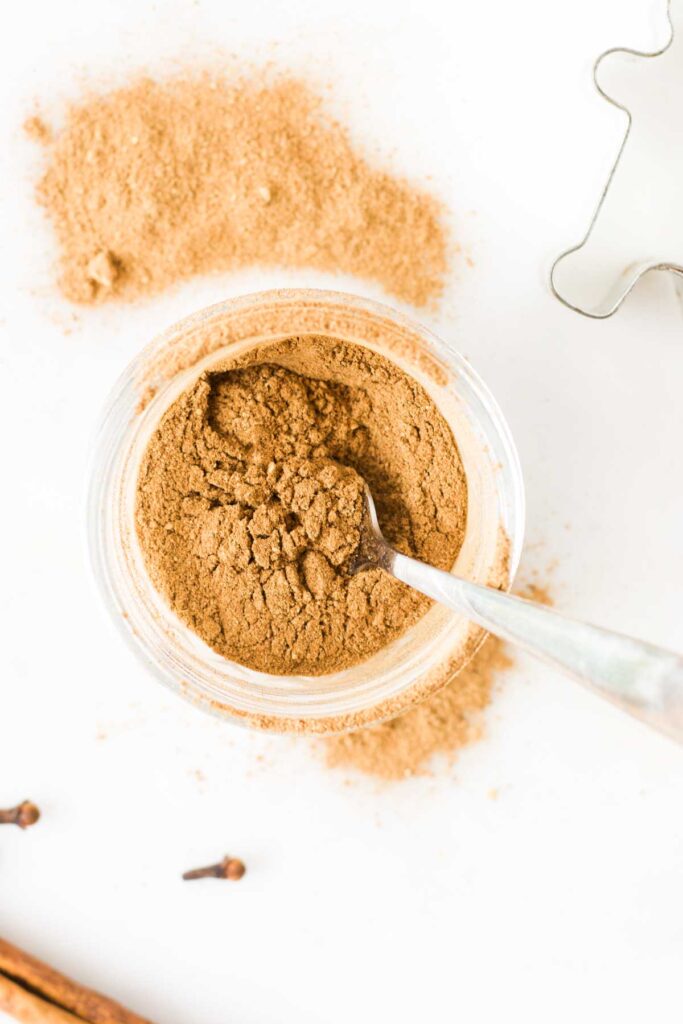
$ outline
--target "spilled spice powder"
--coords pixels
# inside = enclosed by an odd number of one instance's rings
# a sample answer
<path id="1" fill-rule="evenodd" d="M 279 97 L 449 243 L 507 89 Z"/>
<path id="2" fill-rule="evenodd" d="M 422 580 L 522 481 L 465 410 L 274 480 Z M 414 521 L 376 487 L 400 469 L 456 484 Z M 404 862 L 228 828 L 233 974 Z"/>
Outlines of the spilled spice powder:
<path id="1" fill-rule="evenodd" d="M 348 768 L 391 782 L 427 772 L 432 758 L 439 753 L 453 759 L 461 747 L 475 741 L 481 734 L 481 715 L 490 702 L 493 689 L 501 674 L 514 664 L 502 640 L 490 636 L 468 665 L 445 687 L 401 716 L 380 725 L 323 740 L 325 758 L 329 767 Z"/>
<path id="2" fill-rule="evenodd" d="M 452 762 L 460 749 L 481 737 L 483 712 L 490 703 L 494 689 L 501 676 L 513 666 L 513 648 L 490 634 L 481 648 L 460 673 L 445 687 L 399 717 L 380 725 L 322 740 L 326 762 L 330 767 L 352 769 L 382 779 L 392 781 L 427 773 L 433 756 L 443 754 Z M 536 578 L 519 584 L 514 588 L 517 596 L 546 605 L 553 605 L 550 588 Z"/>
<path id="3" fill-rule="evenodd" d="M 68 110 L 65 125 L 52 140 L 49 127 L 37 116 L 24 125 L 29 135 L 47 145 L 48 165 L 36 191 L 55 228 L 60 249 L 60 287 L 68 300 L 85 304 L 150 295 L 193 275 L 232 270 L 255 264 L 347 273 L 375 281 L 404 301 L 421 306 L 440 296 L 447 268 L 447 245 L 441 206 L 430 194 L 372 165 L 353 146 L 345 128 L 325 113 L 320 99 L 305 83 L 289 78 L 250 77 L 235 82 L 200 74 L 157 81 L 145 78 L 117 90 L 76 103 Z"/>
<path id="4" fill-rule="evenodd" d="M 420 384 L 387 358 L 364 347 L 328 336 L 293 337 L 251 350 L 204 373 L 165 412 L 144 453 L 137 483 L 136 527 L 149 578 L 181 619 L 221 655 L 257 670 L 279 674 L 326 674 L 363 661 L 412 626 L 431 604 L 427 599 L 376 568 L 350 577 L 345 566 L 358 544 L 363 476 L 372 490 L 384 535 L 397 549 L 444 569 L 452 567 L 464 537 L 467 508 L 467 481 L 450 427 Z"/>
<path id="5" fill-rule="evenodd" d="M 547 606 L 552 606 L 554 602 L 550 591 L 547 585 L 532 580 L 527 582 L 520 588 L 515 591 L 518 596 L 530 601 Z"/>

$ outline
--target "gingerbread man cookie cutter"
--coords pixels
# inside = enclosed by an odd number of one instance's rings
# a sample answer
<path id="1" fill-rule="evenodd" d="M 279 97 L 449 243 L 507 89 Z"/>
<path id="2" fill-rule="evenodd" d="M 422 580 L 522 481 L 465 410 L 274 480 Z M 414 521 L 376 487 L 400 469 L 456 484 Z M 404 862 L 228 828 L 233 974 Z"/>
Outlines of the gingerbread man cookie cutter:
<path id="1" fill-rule="evenodd" d="M 615 57 L 642 64 L 642 59 L 661 58 L 672 50 L 676 34 L 672 5 L 683 5 L 683 0 L 667 0 L 666 15 L 670 32 L 668 40 L 659 50 L 647 52 L 621 47 L 611 48 L 600 55 L 593 65 L 593 76 L 596 89 L 603 98 L 627 116 L 625 132 L 586 233 L 579 243 L 564 251 L 555 259 L 550 272 L 550 286 L 553 293 L 565 306 L 587 317 L 604 319 L 614 314 L 641 279 L 652 271 L 667 271 L 683 279 L 683 180 L 666 161 L 670 152 L 680 152 L 679 160 L 683 169 L 683 118 L 680 114 L 681 105 L 674 96 L 668 96 L 667 111 L 676 112 L 682 123 L 680 145 L 667 151 L 654 137 L 653 118 L 647 113 L 634 121 L 633 104 L 618 99 L 601 81 L 603 66 Z M 636 124 L 642 129 L 640 167 L 642 179 L 630 180 L 624 172 L 625 154 L 630 152 Z M 683 89 L 683 57 L 677 68 L 675 59 L 667 61 L 661 86 L 671 92 L 671 79 L 677 75 Z M 679 218 L 672 216 L 672 203 L 666 204 L 666 192 L 675 186 L 677 180 L 682 195 Z M 615 241 L 615 234 L 627 224 L 626 238 Z M 672 244 L 681 257 L 681 263 L 673 259 Z M 682 229 L 676 234 L 676 224 Z"/>

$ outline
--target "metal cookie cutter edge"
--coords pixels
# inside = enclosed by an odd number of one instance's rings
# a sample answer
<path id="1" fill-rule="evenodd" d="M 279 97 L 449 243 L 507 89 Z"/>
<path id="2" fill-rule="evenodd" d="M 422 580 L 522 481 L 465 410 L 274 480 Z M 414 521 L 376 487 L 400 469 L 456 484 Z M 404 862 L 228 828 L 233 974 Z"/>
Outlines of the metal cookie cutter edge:
<path id="1" fill-rule="evenodd" d="M 556 288 L 554 279 L 556 268 L 567 257 L 585 246 L 590 237 L 618 167 L 629 137 L 632 125 L 632 115 L 629 109 L 611 96 L 603 89 L 598 80 L 599 69 L 604 59 L 616 53 L 646 58 L 654 58 L 660 56 L 670 48 L 673 42 L 675 33 L 671 11 L 671 0 L 667 0 L 667 18 L 670 29 L 670 35 L 666 44 L 657 51 L 646 52 L 624 47 L 613 47 L 600 54 L 593 66 L 593 80 L 598 93 L 612 105 L 627 114 L 627 124 L 625 133 L 614 162 L 584 237 L 578 244 L 562 252 L 554 261 L 550 270 L 549 281 L 552 293 L 563 305 L 584 316 L 594 319 L 606 319 L 615 313 L 635 286 L 646 273 L 654 270 L 667 271 L 683 277 L 683 266 L 673 263 L 645 263 L 627 287 L 618 297 L 607 311 L 600 312 L 587 310 L 575 305 L 563 297 Z"/>

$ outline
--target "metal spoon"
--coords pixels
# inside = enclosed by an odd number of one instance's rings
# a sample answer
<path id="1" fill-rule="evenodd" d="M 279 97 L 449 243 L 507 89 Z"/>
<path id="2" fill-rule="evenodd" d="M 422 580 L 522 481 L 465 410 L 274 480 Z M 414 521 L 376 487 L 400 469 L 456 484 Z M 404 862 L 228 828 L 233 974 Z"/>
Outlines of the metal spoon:
<path id="1" fill-rule="evenodd" d="M 549 663 L 565 670 L 594 691 L 655 728 L 683 743 L 683 657 L 636 639 L 567 618 L 543 606 L 485 586 L 478 585 L 399 553 L 389 546 L 382 536 L 372 495 L 365 484 L 361 540 L 348 568 L 351 574 L 372 568 L 381 568 L 397 579 L 480 625 L 490 632 L 523 648 Z"/>

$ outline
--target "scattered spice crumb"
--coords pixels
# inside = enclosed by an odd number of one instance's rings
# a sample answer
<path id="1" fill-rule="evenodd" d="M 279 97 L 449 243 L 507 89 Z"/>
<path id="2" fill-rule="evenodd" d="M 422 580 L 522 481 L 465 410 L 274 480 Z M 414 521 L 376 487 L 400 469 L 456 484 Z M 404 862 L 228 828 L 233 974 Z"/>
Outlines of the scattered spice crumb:
<path id="1" fill-rule="evenodd" d="M 24 132 L 30 139 L 43 144 L 49 143 L 52 139 L 52 131 L 50 127 L 40 115 L 32 115 L 24 121 L 23 128 Z"/>
<path id="2" fill-rule="evenodd" d="M 493 801 L 497 801 L 499 794 L 499 789 L 494 787 L 489 790 L 487 794 L 488 798 Z"/>
<path id="3" fill-rule="evenodd" d="M 63 308 L 48 310 L 47 316 L 51 323 L 57 327 L 65 337 L 71 336 L 80 326 L 80 317 L 74 310 L 66 310 Z M 39 292 L 33 292 L 34 295 L 42 297 Z"/>
<path id="4" fill-rule="evenodd" d="M 515 591 L 518 597 L 540 604 L 548 606 L 552 606 L 554 602 L 552 597 L 547 587 L 536 582 L 529 581 Z"/>
<path id="5" fill-rule="evenodd" d="M 111 289 L 115 281 L 118 274 L 118 269 L 116 260 L 112 253 L 108 251 L 100 251 L 87 263 L 86 272 L 89 280 L 106 289 Z"/>
<path id="6" fill-rule="evenodd" d="M 66 299 L 83 304 L 147 296 L 196 275 L 235 269 L 255 264 L 348 273 L 375 281 L 404 301 L 421 307 L 437 299 L 444 289 L 448 248 L 443 207 L 430 193 L 371 164 L 352 144 L 347 130 L 325 112 L 322 100 L 306 83 L 288 77 L 258 74 L 231 81 L 200 72 L 159 81 L 141 77 L 125 87 L 75 103 L 67 112 L 65 125 L 54 137 L 41 116 L 30 117 L 23 126 L 29 136 L 46 146 L 47 166 L 36 191 L 54 226 L 60 250 L 60 286 Z"/>

